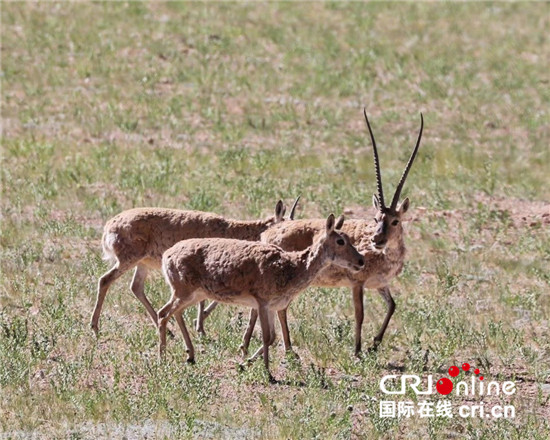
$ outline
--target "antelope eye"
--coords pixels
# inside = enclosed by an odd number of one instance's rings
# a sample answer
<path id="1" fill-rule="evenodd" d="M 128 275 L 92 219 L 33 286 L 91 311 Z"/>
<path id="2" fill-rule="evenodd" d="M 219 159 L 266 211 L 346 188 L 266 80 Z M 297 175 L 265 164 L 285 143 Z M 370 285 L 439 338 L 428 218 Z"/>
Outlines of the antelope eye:
<path id="1" fill-rule="evenodd" d="M 346 243 L 345 242 L 344 240 L 340 238 L 341 239 L 337 239 L 336 243 L 341 246 L 342 246 Z"/>
<path id="2" fill-rule="evenodd" d="M 393 226 L 396 226 L 399 222 L 399 220 L 394 220 L 392 223 Z"/>
<path id="3" fill-rule="evenodd" d="M 378 219 L 376 217 L 372 219 L 375 221 L 373 222 L 378 223 Z"/>

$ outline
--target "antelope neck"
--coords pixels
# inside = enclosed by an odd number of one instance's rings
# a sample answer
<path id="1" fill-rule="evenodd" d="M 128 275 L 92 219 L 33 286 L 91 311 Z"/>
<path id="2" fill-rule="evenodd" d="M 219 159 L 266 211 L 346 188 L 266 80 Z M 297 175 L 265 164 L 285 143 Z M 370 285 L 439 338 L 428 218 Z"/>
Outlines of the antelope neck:
<path id="1" fill-rule="evenodd" d="M 329 264 L 328 258 L 326 256 L 326 252 L 323 248 L 323 240 L 319 239 L 308 248 L 303 251 L 297 253 L 298 255 L 298 265 L 304 269 L 308 279 L 313 279 L 319 271 Z"/>
<path id="2" fill-rule="evenodd" d="M 401 235 L 398 239 L 394 240 L 393 240 L 387 244 L 384 250 L 384 254 L 385 254 L 390 258 L 394 255 L 399 255 L 399 256 L 403 254 L 405 250 L 405 245 L 402 233 Z"/>

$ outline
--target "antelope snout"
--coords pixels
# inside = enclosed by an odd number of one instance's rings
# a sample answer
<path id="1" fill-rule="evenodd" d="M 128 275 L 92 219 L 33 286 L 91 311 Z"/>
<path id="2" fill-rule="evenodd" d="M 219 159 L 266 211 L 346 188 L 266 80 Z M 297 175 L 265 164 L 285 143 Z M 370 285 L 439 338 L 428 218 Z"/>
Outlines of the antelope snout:
<path id="1" fill-rule="evenodd" d="M 363 268 L 365 264 L 365 261 L 363 257 L 360 257 L 355 264 L 351 264 L 351 267 L 353 271 L 357 272 L 361 270 L 361 268 Z M 349 265 L 348 268 L 350 267 Z"/>
<path id="2" fill-rule="evenodd" d="M 375 248 L 378 249 L 383 249 L 385 246 L 387 242 L 387 239 L 383 236 L 379 236 L 375 235 L 372 239 L 372 242 Z"/>

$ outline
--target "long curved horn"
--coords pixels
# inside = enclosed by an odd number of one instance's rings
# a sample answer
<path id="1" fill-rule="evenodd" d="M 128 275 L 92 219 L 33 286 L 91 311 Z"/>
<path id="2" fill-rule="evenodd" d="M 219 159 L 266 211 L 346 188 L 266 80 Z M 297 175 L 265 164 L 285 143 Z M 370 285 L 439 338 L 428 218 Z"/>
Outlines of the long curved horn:
<path id="1" fill-rule="evenodd" d="M 294 220 L 295 211 L 298 203 L 301 197 L 301 195 L 299 195 L 296 199 L 293 205 L 292 206 L 289 216 L 290 221 L 291 220 Z"/>
<path id="2" fill-rule="evenodd" d="M 401 191 L 403 187 L 408 174 L 413 163 L 415 159 L 420 143 L 422 135 L 423 129 L 423 116 L 421 112 L 421 125 L 420 130 L 416 144 L 416 145 L 409 159 L 395 192 L 390 209 L 394 210 L 395 209 L 400 197 Z"/>
<path id="3" fill-rule="evenodd" d="M 382 208 L 385 208 L 381 176 L 379 161 L 378 153 L 375 140 L 366 112 L 366 108 L 364 108 L 364 115 L 366 122 L 370 135 L 373 147 L 374 162 L 376 175 L 377 183 L 378 198 Z"/>

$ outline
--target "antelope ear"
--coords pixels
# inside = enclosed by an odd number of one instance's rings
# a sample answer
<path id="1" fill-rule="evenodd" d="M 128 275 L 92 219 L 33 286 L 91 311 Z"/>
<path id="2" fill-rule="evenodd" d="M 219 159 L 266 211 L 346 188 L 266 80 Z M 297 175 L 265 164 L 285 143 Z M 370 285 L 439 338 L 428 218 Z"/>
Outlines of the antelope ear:
<path id="1" fill-rule="evenodd" d="M 377 211 L 380 211 L 380 203 L 377 195 L 375 194 L 373 194 L 373 205 Z"/>
<path id="2" fill-rule="evenodd" d="M 335 218 L 333 214 L 330 214 L 327 219 L 326 224 L 326 230 L 327 234 L 328 234 L 334 231 L 335 222 Z"/>
<path id="3" fill-rule="evenodd" d="M 401 203 L 398 208 L 399 213 L 402 215 L 406 213 L 409 208 L 410 204 L 409 198 L 407 197 Z"/>
<path id="4" fill-rule="evenodd" d="M 336 221 L 334 228 L 336 230 L 340 230 L 342 227 L 344 223 L 344 217 L 342 214 Z"/>
<path id="5" fill-rule="evenodd" d="M 282 200 L 279 200 L 276 205 L 275 210 L 275 216 L 276 220 L 280 220 L 283 218 L 285 211 L 285 207 L 283 204 Z"/>

